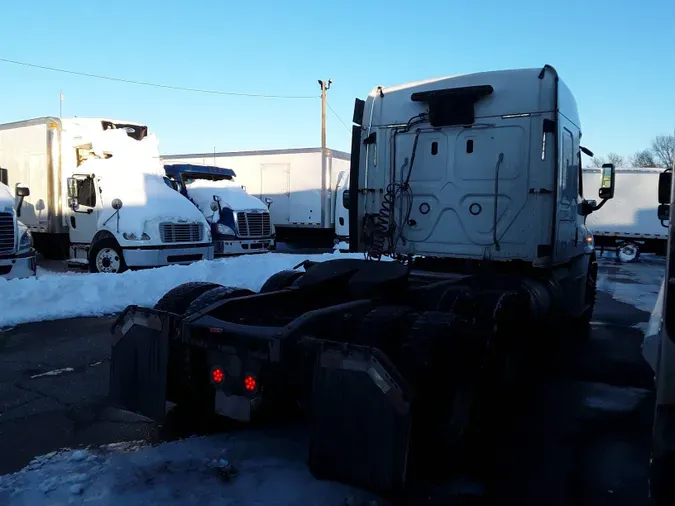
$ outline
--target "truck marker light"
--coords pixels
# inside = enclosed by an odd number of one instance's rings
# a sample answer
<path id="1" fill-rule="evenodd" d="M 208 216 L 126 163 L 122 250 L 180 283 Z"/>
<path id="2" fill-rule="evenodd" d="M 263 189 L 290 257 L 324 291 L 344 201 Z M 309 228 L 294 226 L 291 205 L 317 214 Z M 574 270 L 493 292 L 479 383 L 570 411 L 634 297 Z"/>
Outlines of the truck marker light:
<path id="1" fill-rule="evenodd" d="M 211 377 L 215 384 L 216 383 L 222 383 L 224 379 L 224 375 L 223 370 L 218 367 L 216 367 L 212 369 L 211 373 Z"/>
<path id="2" fill-rule="evenodd" d="M 244 381 L 244 385 L 247 391 L 253 391 L 256 389 L 257 383 L 256 379 L 253 376 L 249 375 L 245 377 Z"/>

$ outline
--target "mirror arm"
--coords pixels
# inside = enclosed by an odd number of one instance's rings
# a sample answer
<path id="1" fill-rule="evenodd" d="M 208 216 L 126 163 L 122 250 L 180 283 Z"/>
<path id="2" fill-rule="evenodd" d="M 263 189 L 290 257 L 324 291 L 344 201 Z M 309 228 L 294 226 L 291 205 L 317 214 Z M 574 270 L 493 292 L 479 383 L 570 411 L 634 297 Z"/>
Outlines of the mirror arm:
<path id="1" fill-rule="evenodd" d="M 16 213 L 17 217 L 21 217 L 21 210 L 24 199 L 24 197 L 23 196 L 19 196 L 19 200 L 16 209 Z"/>
<path id="2" fill-rule="evenodd" d="M 595 206 L 592 210 L 592 212 L 594 212 L 602 208 L 604 205 L 604 204 L 610 199 L 606 198 L 602 200 L 601 201 L 601 202 Z"/>

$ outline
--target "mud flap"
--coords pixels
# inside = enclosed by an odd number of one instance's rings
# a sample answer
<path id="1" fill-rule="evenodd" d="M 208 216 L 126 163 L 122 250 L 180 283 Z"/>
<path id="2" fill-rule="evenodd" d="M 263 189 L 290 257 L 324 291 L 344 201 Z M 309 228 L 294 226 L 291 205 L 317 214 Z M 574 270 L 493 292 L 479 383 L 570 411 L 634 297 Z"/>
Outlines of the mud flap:
<path id="1" fill-rule="evenodd" d="M 402 491 L 405 486 L 410 435 L 412 391 L 385 355 L 377 349 L 351 345 L 337 344 L 331 345 L 323 342 L 318 350 L 311 401 L 310 420 L 309 469 L 316 478 L 341 482 L 371 491 L 385 497 L 391 497 Z"/>
<path id="2" fill-rule="evenodd" d="M 169 339 L 172 330 L 180 319 L 179 315 L 130 305 L 118 318 L 111 329 L 114 336 L 111 354 L 110 379 L 109 394 L 112 402 L 123 408 L 146 416 L 156 421 L 163 419 L 166 409 L 166 383 Z"/>

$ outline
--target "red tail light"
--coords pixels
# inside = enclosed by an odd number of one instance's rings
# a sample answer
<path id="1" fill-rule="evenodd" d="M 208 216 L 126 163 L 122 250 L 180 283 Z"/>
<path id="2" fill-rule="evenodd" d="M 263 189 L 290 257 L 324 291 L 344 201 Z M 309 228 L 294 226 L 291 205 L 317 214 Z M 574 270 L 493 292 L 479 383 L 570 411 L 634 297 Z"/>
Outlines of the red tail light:
<path id="1" fill-rule="evenodd" d="M 255 377 L 251 375 L 247 375 L 244 379 L 244 385 L 246 390 L 251 392 L 255 390 L 257 386 L 257 381 Z"/>
<path id="2" fill-rule="evenodd" d="M 223 382 L 224 378 L 224 373 L 222 369 L 218 367 L 214 367 L 211 372 L 211 378 L 213 382 L 218 384 Z"/>

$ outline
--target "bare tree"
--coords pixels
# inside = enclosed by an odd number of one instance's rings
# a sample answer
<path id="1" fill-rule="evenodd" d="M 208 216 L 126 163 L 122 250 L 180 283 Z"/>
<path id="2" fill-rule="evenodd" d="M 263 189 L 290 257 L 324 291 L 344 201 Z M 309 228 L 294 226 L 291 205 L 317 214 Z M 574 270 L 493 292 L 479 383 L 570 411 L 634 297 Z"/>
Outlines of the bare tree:
<path id="1" fill-rule="evenodd" d="M 665 136 L 657 136 L 652 143 L 652 151 L 654 159 L 663 167 L 673 169 L 675 164 L 675 135 L 667 135 Z"/>
<path id="2" fill-rule="evenodd" d="M 654 157 L 650 149 L 645 149 L 635 153 L 630 159 L 630 163 L 632 167 L 641 168 L 646 168 L 657 167 Z"/>
<path id="3" fill-rule="evenodd" d="M 600 156 L 596 156 L 592 157 L 590 162 L 590 166 L 596 168 L 601 168 L 603 164 L 607 163 L 605 158 Z"/>
<path id="4" fill-rule="evenodd" d="M 616 168 L 621 167 L 624 165 L 624 159 L 621 155 L 612 152 L 607 155 L 608 164 L 609 163 L 613 164 Z"/>

